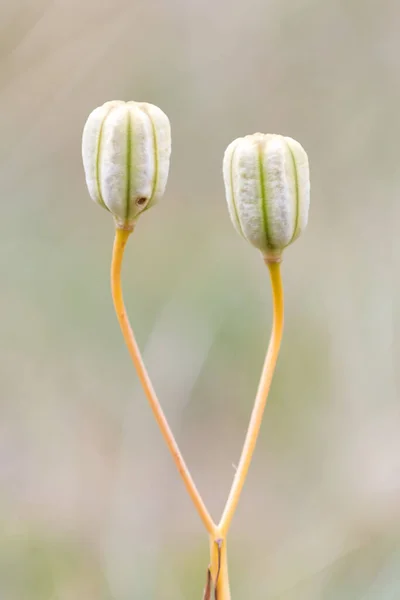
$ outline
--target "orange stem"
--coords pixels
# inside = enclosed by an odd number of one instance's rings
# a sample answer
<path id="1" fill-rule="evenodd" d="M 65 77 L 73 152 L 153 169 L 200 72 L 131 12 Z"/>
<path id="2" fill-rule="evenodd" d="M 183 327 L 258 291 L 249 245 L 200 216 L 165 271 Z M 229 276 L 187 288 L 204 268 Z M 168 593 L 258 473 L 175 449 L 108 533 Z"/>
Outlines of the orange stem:
<path id="1" fill-rule="evenodd" d="M 124 252 L 128 238 L 131 232 L 127 230 L 116 228 L 111 270 L 111 282 L 112 294 L 115 310 L 125 342 L 142 386 L 159 427 L 181 477 L 203 523 L 210 535 L 214 534 L 216 527 L 199 493 L 182 456 L 176 441 L 167 421 L 153 387 L 145 366 L 127 315 L 124 303 L 121 285 L 121 269 Z"/>
<path id="2" fill-rule="evenodd" d="M 227 554 L 226 539 L 215 539 L 215 536 L 210 538 L 210 550 L 211 562 L 210 566 L 212 579 L 214 584 L 215 594 L 215 600 L 231 600 L 231 596 L 230 589 L 228 571 Z"/>
<path id="3" fill-rule="evenodd" d="M 238 504 L 255 448 L 261 425 L 264 411 L 279 352 L 282 337 L 284 320 L 284 296 L 279 262 L 270 262 L 266 261 L 269 269 L 273 299 L 273 324 L 270 342 L 264 364 L 254 406 L 239 463 L 231 489 L 218 529 L 220 535 L 225 539 Z"/>

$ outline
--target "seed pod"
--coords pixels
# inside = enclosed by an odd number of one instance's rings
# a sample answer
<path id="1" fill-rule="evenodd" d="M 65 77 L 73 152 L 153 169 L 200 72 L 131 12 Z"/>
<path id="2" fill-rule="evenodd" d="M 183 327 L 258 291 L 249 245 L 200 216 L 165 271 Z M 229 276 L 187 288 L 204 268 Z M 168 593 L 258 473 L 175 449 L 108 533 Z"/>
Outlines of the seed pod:
<path id="1" fill-rule="evenodd" d="M 267 260 L 279 260 L 283 250 L 298 237 L 307 225 L 310 196 L 309 164 L 307 154 L 299 143 L 291 138 L 273 134 L 256 133 L 233 141 L 226 150 L 223 163 L 223 174 L 230 217 L 237 231 L 249 242 L 263 253 Z"/>
<path id="2" fill-rule="evenodd" d="M 113 214 L 117 227 L 131 229 L 138 216 L 157 202 L 164 193 L 168 177 L 171 147 L 171 137 L 169 120 L 162 110 L 151 104 L 139 102 L 110 101 L 95 109 L 89 116 L 84 128 L 82 142 L 82 154 L 87 186 L 92 199 Z"/>

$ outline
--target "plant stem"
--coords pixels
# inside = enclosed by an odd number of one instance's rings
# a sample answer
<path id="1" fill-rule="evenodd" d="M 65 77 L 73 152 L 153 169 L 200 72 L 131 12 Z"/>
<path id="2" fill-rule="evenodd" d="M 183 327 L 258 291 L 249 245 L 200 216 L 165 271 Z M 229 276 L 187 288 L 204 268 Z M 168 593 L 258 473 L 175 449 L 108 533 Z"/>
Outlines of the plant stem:
<path id="1" fill-rule="evenodd" d="M 111 287 L 115 311 L 120 325 L 125 342 L 142 386 L 159 427 L 181 477 L 203 523 L 210 535 L 214 535 L 216 527 L 198 491 L 182 456 L 176 441 L 161 407 L 153 387 L 145 366 L 127 315 L 123 299 L 121 283 L 121 269 L 124 252 L 128 238 L 131 232 L 120 228 L 116 228 L 112 259 L 111 274 Z"/>
<path id="2" fill-rule="evenodd" d="M 226 539 L 215 539 L 215 537 L 210 537 L 210 544 L 211 566 L 211 573 L 215 588 L 215 600 L 231 600 L 230 587 L 229 582 L 228 571 L 227 554 Z"/>
<path id="3" fill-rule="evenodd" d="M 231 489 L 218 529 L 222 538 L 226 537 L 240 497 L 250 465 L 259 433 L 265 407 L 278 356 L 282 337 L 284 320 L 284 300 L 282 280 L 279 262 L 269 262 L 265 260 L 269 269 L 273 300 L 273 324 L 271 336 L 253 409 L 241 456 Z"/>

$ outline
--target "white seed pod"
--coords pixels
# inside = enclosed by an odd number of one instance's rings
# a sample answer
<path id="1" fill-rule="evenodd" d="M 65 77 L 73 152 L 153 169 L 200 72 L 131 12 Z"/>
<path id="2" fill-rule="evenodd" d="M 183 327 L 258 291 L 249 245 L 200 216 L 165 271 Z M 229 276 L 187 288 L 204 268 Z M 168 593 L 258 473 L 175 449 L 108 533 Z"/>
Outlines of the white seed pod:
<path id="1" fill-rule="evenodd" d="M 256 133 L 233 141 L 225 151 L 223 166 L 223 174 L 230 217 L 236 229 L 245 239 L 262 252 L 267 259 L 278 260 L 283 250 L 297 238 L 307 225 L 310 199 L 310 185 L 308 157 L 301 145 L 292 138 L 279 135 Z"/>
<path id="2" fill-rule="evenodd" d="M 161 109 L 149 103 L 136 102 L 110 101 L 97 108 L 89 115 L 83 131 L 82 146 L 82 154 L 87 186 L 92 199 L 113 214 L 117 227 L 130 229 L 139 215 L 157 202 L 164 193 L 168 177 L 171 147 L 171 135 L 169 119 Z"/>

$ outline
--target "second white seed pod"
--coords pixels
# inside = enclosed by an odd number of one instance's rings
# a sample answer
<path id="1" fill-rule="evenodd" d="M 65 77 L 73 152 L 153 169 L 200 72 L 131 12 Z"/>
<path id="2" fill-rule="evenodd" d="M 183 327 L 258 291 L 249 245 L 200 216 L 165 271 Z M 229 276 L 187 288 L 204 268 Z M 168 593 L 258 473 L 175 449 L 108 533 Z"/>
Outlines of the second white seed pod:
<path id="1" fill-rule="evenodd" d="M 115 219 L 117 227 L 130 228 L 141 213 L 155 204 L 164 193 L 168 177 L 171 147 L 171 134 L 169 119 L 162 110 L 149 103 L 136 102 L 110 101 L 95 109 L 89 116 L 83 131 L 82 146 L 82 154 L 87 186 L 91 197 L 94 201 L 111 212 Z"/>
<path id="2" fill-rule="evenodd" d="M 279 135 L 256 133 L 233 141 L 226 150 L 223 165 L 223 173 L 227 200 L 230 216 L 236 229 L 242 236 L 271 260 L 279 258 L 283 250 L 298 237 L 307 225 L 310 197 L 310 183 L 308 157 L 301 145 L 292 138 Z"/>

